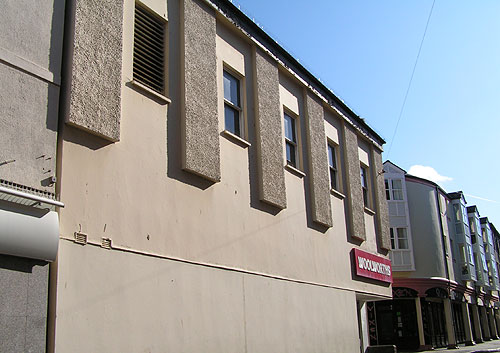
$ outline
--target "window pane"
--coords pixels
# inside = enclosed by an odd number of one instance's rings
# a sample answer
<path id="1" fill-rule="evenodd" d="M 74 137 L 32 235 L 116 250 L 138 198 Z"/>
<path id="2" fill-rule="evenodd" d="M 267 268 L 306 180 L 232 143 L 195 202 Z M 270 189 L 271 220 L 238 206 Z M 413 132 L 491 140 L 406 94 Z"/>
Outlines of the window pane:
<path id="1" fill-rule="evenodd" d="M 466 255 L 465 248 L 463 244 L 460 244 L 459 247 L 459 251 L 461 263 L 465 263 L 466 261 Z"/>
<path id="2" fill-rule="evenodd" d="M 401 249 L 408 249 L 408 243 L 407 239 L 398 239 L 398 248 Z"/>
<path id="3" fill-rule="evenodd" d="M 468 243 L 467 246 L 469 254 L 469 262 L 473 265 L 475 265 L 474 260 L 472 248 Z"/>
<path id="4" fill-rule="evenodd" d="M 296 166 L 296 162 L 295 147 L 294 145 L 287 141 L 286 142 L 286 153 L 287 163 L 290 165 L 295 167 Z"/>
<path id="5" fill-rule="evenodd" d="M 385 183 L 386 197 L 387 200 L 390 200 L 390 195 L 389 184 L 389 180 L 385 179 Z"/>
<path id="6" fill-rule="evenodd" d="M 284 114 L 285 135 L 285 137 L 289 140 L 296 143 L 295 132 L 295 121 L 293 118 L 286 114 Z"/>
<path id="7" fill-rule="evenodd" d="M 393 180 L 392 181 L 392 185 L 393 189 L 402 189 L 402 184 L 401 180 L 395 179 Z"/>
<path id="8" fill-rule="evenodd" d="M 367 189 L 365 188 L 363 188 L 363 196 L 364 206 L 367 207 L 368 207 L 368 198 Z"/>
<path id="9" fill-rule="evenodd" d="M 460 220 L 460 216 L 459 205 L 457 204 L 453 204 L 454 215 L 454 219 L 455 221 L 459 221 Z"/>
<path id="10" fill-rule="evenodd" d="M 336 171 L 332 168 L 330 168 L 330 185 L 333 189 L 337 190 L 337 175 Z"/>
<path id="11" fill-rule="evenodd" d="M 239 107 L 240 106 L 239 89 L 239 81 L 233 76 L 225 71 L 224 72 L 223 76 L 224 94 L 224 98 L 229 101 L 235 105 Z"/>
<path id="12" fill-rule="evenodd" d="M 395 249 L 395 245 L 394 232 L 393 228 L 390 228 L 390 232 L 391 246 L 392 249 Z"/>
<path id="13" fill-rule="evenodd" d="M 394 201 L 395 200 L 403 200 L 402 183 L 402 181 L 398 179 L 394 179 L 396 180 L 392 180 L 392 186 L 393 192 L 392 192 Z"/>
<path id="14" fill-rule="evenodd" d="M 408 245 L 407 232 L 406 228 L 397 228 L 398 244 L 398 248 L 401 249 L 408 249 Z"/>
<path id="15" fill-rule="evenodd" d="M 396 200 L 403 200 L 403 195 L 402 190 L 393 190 L 393 199 Z"/>
<path id="16" fill-rule="evenodd" d="M 363 193 L 363 199 L 365 208 L 366 207 L 368 207 L 368 192 L 367 187 L 366 170 L 365 168 L 361 166 L 360 169 L 361 184 Z"/>
<path id="17" fill-rule="evenodd" d="M 230 132 L 234 134 L 239 136 L 240 134 L 239 112 L 239 111 L 230 106 L 226 104 L 225 105 L 224 107 L 225 111 L 225 129 Z"/>
<path id="18" fill-rule="evenodd" d="M 335 147 L 331 145 L 328 145 L 328 154 L 329 162 L 328 160 L 329 165 L 330 175 L 330 184 L 331 188 L 336 189 L 337 189 L 337 171 L 335 153 Z"/>
<path id="19" fill-rule="evenodd" d="M 328 145 L 328 152 L 329 162 L 329 166 L 335 168 L 333 169 L 337 169 L 336 166 L 335 152 L 335 148 L 333 147 L 334 146 Z"/>
<path id="20" fill-rule="evenodd" d="M 360 168 L 361 184 L 363 188 L 366 188 L 366 173 L 365 168 L 361 167 Z"/>

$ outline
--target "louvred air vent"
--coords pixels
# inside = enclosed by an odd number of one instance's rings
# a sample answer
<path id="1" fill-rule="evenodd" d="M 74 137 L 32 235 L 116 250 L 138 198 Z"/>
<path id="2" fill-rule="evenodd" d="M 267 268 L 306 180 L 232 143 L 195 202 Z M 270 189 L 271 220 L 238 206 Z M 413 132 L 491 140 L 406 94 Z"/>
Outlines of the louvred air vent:
<path id="1" fill-rule="evenodd" d="M 140 5 L 136 4 L 135 12 L 134 47 L 133 70 L 133 75 L 134 79 L 155 91 L 164 94 L 164 50 L 165 28 L 165 23 Z"/>
<path id="2" fill-rule="evenodd" d="M 102 238 L 101 248 L 102 247 L 106 249 L 111 249 L 111 239 L 107 238 Z"/>
<path id="3" fill-rule="evenodd" d="M 87 244 L 87 234 L 86 234 L 79 232 L 75 232 L 74 235 L 76 244 L 77 243 L 83 245 Z"/>

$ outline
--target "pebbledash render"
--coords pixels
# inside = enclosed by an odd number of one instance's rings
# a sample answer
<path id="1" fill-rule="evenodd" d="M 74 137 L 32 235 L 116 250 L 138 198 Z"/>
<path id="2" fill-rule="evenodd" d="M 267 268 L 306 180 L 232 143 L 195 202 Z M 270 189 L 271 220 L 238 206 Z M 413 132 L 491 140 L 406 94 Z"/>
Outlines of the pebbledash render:
<path id="1" fill-rule="evenodd" d="M 66 2 L 60 121 L 58 132 L 55 192 L 59 202 L 59 241 L 56 260 L 50 267 L 47 351 L 68 352 L 364 352 L 369 343 L 367 302 L 391 298 L 390 240 L 381 153 L 384 140 L 336 96 L 231 3 L 224 0 L 100 0 L 75 0 Z"/>

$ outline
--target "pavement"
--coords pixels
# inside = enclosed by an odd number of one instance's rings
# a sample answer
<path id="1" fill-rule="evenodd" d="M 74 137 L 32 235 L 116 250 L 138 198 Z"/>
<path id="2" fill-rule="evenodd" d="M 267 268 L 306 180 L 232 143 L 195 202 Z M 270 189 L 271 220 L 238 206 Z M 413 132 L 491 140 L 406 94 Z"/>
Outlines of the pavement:
<path id="1" fill-rule="evenodd" d="M 459 345 L 459 349 L 453 349 L 441 348 L 423 352 L 433 352 L 468 353 L 479 353 L 496 352 L 500 352 L 500 340 L 493 340 L 482 343 L 479 343 L 473 346 L 469 346 Z M 414 353 L 412 352 L 406 352 L 409 353 Z"/>

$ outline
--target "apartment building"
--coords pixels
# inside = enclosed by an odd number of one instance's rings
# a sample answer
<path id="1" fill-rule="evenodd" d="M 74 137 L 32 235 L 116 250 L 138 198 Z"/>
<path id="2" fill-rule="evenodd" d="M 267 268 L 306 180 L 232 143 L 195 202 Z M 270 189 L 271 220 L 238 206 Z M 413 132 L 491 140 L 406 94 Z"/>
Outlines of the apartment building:
<path id="1" fill-rule="evenodd" d="M 57 257 L 59 234 L 59 222 L 56 208 L 65 206 L 56 200 L 55 194 L 59 93 L 60 88 L 64 16 L 64 1 L 50 0 L 39 2 L 6 0 L 1 3 L 0 23 L 0 250 L 0 352 L 44 352 L 46 347 L 49 265 Z"/>
<path id="2" fill-rule="evenodd" d="M 2 302 L 1 351 L 16 351 L 109 352 L 363 352 L 369 343 L 368 302 L 392 298 L 392 274 L 388 251 L 391 247 L 381 154 L 384 141 L 345 104 L 228 0 L 61 1 L 39 3 L 8 1 L 2 12 L 0 51 L 2 125 L 0 235 Z"/>
<path id="3" fill-rule="evenodd" d="M 431 181 L 410 175 L 389 160 L 384 163 L 386 195 L 389 212 L 393 270 L 393 300 L 374 303 L 369 305 L 375 328 L 371 337 L 371 344 L 384 344 L 393 343 L 403 349 L 428 349 L 440 347 L 455 348 L 460 342 L 470 345 L 487 340 L 498 338 L 498 264 L 490 224 L 486 218 L 481 218 L 476 206 L 468 206 L 462 192 L 448 193 Z"/>

